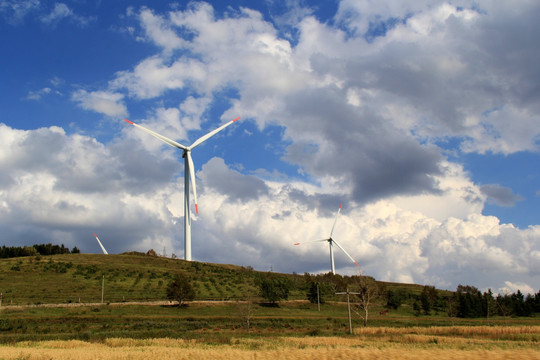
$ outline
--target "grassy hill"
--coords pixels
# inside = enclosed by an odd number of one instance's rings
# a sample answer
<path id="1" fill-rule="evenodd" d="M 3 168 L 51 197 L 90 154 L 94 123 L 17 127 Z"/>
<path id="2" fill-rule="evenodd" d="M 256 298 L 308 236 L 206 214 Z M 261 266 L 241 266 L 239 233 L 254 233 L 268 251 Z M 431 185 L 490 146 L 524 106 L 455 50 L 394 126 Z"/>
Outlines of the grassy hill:
<path id="1" fill-rule="evenodd" d="M 238 266 L 206 263 L 143 255 L 139 252 L 117 255 L 85 254 L 67 254 L 47 256 L 36 256 L 0 259 L 0 290 L 3 294 L 3 303 L 17 305 L 60 303 L 92 303 L 101 302 L 102 283 L 104 279 L 104 302 L 160 301 L 166 299 L 165 288 L 177 272 L 183 272 L 189 276 L 196 293 L 196 300 L 220 300 L 241 299 L 258 296 L 257 278 L 267 274 Z M 303 275 L 273 273 L 273 275 L 288 278 L 292 285 L 289 299 L 306 299 L 306 292 L 310 279 Z M 419 294 L 422 290 L 422 285 L 388 283 L 384 283 L 387 289 L 406 291 L 411 294 Z"/>
<path id="2" fill-rule="evenodd" d="M 0 260 L 0 290 L 3 294 L 4 304 L 35 304 L 81 302 L 88 303 L 101 301 L 102 285 L 103 278 L 105 283 L 104 302 L 166 300 L 165 288 L 177 272 L 185 272 L 189 276 L 196 291 L 197 299 L 223 299 L 236 298 L 256 291 L 254 284 L 254 272 L 242 267 L 227 265 L 217 265 L 136 254 L 108 255 L 86 254 L 63 254 L 61 255 L 13 258 Z"/>

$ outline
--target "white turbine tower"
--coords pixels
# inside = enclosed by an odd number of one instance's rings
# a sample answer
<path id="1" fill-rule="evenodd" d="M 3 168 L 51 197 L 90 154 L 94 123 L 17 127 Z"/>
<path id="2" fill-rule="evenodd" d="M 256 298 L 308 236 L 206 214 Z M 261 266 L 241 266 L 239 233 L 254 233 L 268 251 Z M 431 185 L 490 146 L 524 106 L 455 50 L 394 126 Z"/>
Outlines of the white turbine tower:
<path id="1" fill-rule="evenodd" d="M 108 253 L 100 241 L 97 235 L 96 234 L 95 232 L 94 235 L 98 243 L 102 250 L 105 255 L 108 255 Z"/>
<path id="2" fill-rule="evenodd" d="M 334 223 L 331 230 L 329 238 L 319 240 L 309 241 L 312 242 L 318 242 L 327 241 L 329 244 L 331 266 L 331 270 L 334 275 L 335 273 L 335 266 L 334 259 L 333 246 L 334 244 L 338 246 L 349 258 L 355 265 L 359 267 L 358 263 L 354 260 L 350 254 L 335 240 L 332 237 L 336 223 L 342 207 L 342 204 L 340 204 L 339 207 Z M 300 243 L 296 243 L 293 245 L 300 245 Z"/>
<path id="3" fill-rule="evenodd" d="M 191 156 L 191 151 L 196 147 L 228 126 L 237 121 L 241 117 L 237 117 L 236 119 L 232 120 L 216 129 L 199 138 L 190 146 L 185 146 L 181 144 L 132 122 L 132 121 L 125 119 L 124 120 L 134 126 L 148 133 L 166 143 L 169 145 L 183 150 L 182 156 L 185 160 L 184 181 L 184 188 L 185 192 L 184 201 L 184 259 L 191 262 L 191 219 L 189 201 L 189 189 L 190 177 L 192 186 L 196 212 L 198 215 L 198 208 L 193 160 Z"/>

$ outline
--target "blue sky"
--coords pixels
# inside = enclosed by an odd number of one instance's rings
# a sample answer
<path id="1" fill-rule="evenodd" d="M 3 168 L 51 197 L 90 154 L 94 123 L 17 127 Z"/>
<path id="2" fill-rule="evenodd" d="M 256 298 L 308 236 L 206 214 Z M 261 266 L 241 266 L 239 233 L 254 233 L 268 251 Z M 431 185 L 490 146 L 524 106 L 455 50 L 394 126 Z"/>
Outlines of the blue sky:
<path id="1" fill-rule="evenodd" d="M 381 280 L 413 282 L 451 289 L 462 283 L 500 291 L 538 291 L 540 253 L 539 87 L 537 4 L 524 1 L 503 4 L 486 1 L 314 1 L 270 1 L 164 2 L 151 6 L 143 2 L 27 1 L 0 0 L 0 137 L 0 228 L 5 246 L 50 242 L 79 247 L 83 252 L 100 252 L 92 234 L 96 232 L 110 253 L 154 249 L 183 258 L 183 160 L 180 153 L 121 121 L 125 117 L 186 145 L 218 126 L 240 115 L 242 119 L 194 150 L 200 213 L 193 218 L 193 259 L 203 261 L 249 265 L 259 270 L 305 273 L 329 271 L 328 248 L 323 244 L 291 244 L 327 237 L 339 204 L 344 203 L 334 236 L 360 264 L 363 272 Z M 359 272 L 342 253 L 336 252 L 337 272 L 350 275 Z"/>

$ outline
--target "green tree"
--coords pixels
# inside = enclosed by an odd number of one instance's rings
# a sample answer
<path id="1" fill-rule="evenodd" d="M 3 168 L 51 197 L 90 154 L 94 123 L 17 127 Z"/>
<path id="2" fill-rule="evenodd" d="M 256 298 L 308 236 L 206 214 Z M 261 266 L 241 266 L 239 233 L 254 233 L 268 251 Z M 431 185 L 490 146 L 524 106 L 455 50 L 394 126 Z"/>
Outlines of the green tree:
<path id="1" fill-rule="evenodd" d="M 397 291 L 388 290 L 387 293 L 387 302 L 386 306 L 389 308 L 393 308 L 393 309 L 397 310 L 407 297 L 407 296 L 406 292 L 402 289 L 398 289 Z"/>
<path id="2" fill-rule="evenodd" d="M 482 294 L 475 286 L 464 285 L 459 284 L 457 288 L 456 292 L 458 303 L 458 317 L 467 318 L 481 317 L 485 315 L 482 310 Z"/>
<path id="3" fill-rule="evenodd" d="M 420 316 L 421 314 L 421 308 L 419 304 L 415 301 L 413 304 L 414 316 Z"/>
<path id="4" fill-rule="evenodd" d="M 167 298 L 170 300 L 176 300 L 179 306 L 183 305 L 188 301 L 192 301 L 195 297 L 195 292 L 188 278 L 183 273 L 178 273 L 174 279 L 174 280 L 169 283 L 166 290 Z"/>
<path id="5" fill-rule="evenodd" d="M 430 315 L 431 311 L 434 307 L 438 299 L 438 295 L 436 290 L 434 286 L 430 286 L 426 285 L 427 286 L 424 286 L 423 290 L 420 296 L 420 300 L 422 309 L 423 310 L 425 315 Z"/>
<path id="6" fill-rule="evenodd" d="M 259 280 L 259 284 L 261 296 L 270 302 L 274 305 L 281 300 L 287 300 L 292 285 L 289 279 L 271 275 L 267 275 Z"/>
<path id="7" fill-rule="evenodd" d="M 420 299 L 421 307 L 425 315 L 430 315 L 431 311 L 431 304 L 427 295 L 423 292 L 422 294 L 421 292 Z"/>
<path id="8" fill-rule="evenodd" d="M 319 301 L 320 304 L 324 304 L 326 298 L 334 292 L 331 284 L 316 282 L 312 281 L 308 291 L 306 295 L 308 300 L 315 305 Z"/>

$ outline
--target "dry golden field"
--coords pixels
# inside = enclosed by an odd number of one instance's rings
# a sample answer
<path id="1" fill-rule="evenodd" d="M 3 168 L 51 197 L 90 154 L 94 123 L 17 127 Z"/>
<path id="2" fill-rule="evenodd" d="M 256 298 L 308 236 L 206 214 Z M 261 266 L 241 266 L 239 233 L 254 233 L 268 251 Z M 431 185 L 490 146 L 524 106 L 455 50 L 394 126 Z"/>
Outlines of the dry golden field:
<path id="1" fill-rule="evenodd" d="M 540 326 L 516 326 L 512 327 L 494 326 L 458 326 L 454 327 L 369 328 L 358 329 L 353 336 L 333 337 L 244 337 L 232 338 L 225 344 L 208 343 L 203 340 L 161 339 L 145 339 L 141 340 L 113 338 L 98 342 L 87 342 L 75 340 L 65 341 L 50 341 L 20 342 L 8 345 L 0 345 L 0 359 L 131 359 L 135 360 L 164 359 L 232 359 L 236 360 L 249 359 L 333 359 L 484 359 L 494 360 L 503 359 L 540 359 Z"/>

